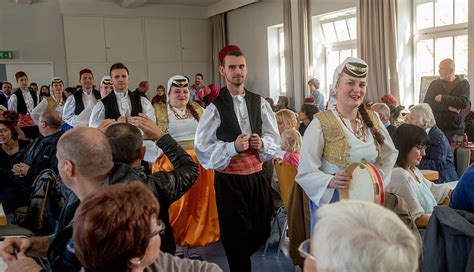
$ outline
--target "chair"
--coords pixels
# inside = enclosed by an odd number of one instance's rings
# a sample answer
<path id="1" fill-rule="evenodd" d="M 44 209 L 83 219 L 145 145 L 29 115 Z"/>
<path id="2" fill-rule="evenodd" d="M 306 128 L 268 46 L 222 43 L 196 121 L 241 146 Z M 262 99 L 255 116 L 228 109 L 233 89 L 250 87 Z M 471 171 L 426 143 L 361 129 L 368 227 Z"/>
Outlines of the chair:
<path id="1" fill-rule="evenodd" d="M 276 173 L 278 178 L 280 189 L 280 195 L 284 205 L 287 212 L 289 208 L 289 201 L 292 190 L 295 183 L 295 179 L 297 172 L 296 166 L 276 162 L 274 165 Z M 282 230 L 280 236 L 278 247 L 278 256 L 279 258 L 282 242 L 286 231 L 285 231 L 288 225 L 288 220 L 286 219 Z M 265 249 L 265 253 L 267 248 L 268 244 L 266 244 Z"/>
<path id="2" fill-rule="evenodd" d="M 453 151 L 455 162 L 456 171 L 459 177 L 463 176 L 462 175 L 469 166 L 470 162 L 471 153 L 470 149 L 461 147 L 455 147 Z"/>

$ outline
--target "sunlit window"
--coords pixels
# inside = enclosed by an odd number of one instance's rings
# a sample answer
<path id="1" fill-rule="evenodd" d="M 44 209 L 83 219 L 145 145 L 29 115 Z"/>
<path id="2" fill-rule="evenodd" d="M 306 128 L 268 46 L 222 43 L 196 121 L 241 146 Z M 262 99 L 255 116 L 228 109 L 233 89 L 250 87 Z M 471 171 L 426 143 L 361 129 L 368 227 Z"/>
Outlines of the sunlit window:
<path id="1" fill-rule="evenodd" d="M 278 30 L 278 45 L 279 65 L 279 85 L 280 93 L 284 95 L 286 95 L 287 90 L 286 87 L 286 81 L 285 66 L 285 62 L 284 41 L 284 36 L 283 27 L 279 27 Z"/>
<path id="2" fill-rule="evenodd" d="M 314 55 L 323 55 L 324 62 L 319 61 L 315 63 L 314 68 L 316 72 L 316 76 L 321 75 L 325 75 L 325 78 L 319 78 L 322 84 L 322 88 L 327 94 L 332 86 L 333 73 L 336 67 L 347 57 L 357 57 L 357 26 L 356 9 L 354 8 L 344 10 L 318 16 L 313 18 L 313 24 L 319 28 L 313 36 L 318 37 L 322 35 L 321 40 L 314 44 L 315 48 L 313 48 Z M 324 65 L 324 68 L 323 68 L 319 65 Z M 323 48 L 319 48 L 323 45 Z"/>
<path id="3" fill-rule="evenodd" d="M 453 59 L 456 65 L 456 74 L 462 74 L 467 75 L 468 71 L 467 63 L 468 59 L 468 38 L 467 33 L 468 11 L 468 0 L 415 0 L 416 18 L 415 47 L 416 52 L 415 56 L 416 72 L 415 103 L 419 96 L 421 78 L 434 76 L 438 75 L 438 67 L 441 60 L 448 58 Z"/>

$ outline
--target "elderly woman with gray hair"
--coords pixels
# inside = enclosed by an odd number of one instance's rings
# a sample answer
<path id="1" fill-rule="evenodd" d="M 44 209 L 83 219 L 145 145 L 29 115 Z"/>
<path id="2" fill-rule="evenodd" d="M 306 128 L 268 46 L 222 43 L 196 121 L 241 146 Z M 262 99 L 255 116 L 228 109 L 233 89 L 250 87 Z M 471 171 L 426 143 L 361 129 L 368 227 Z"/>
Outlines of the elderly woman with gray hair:
<path id="1" fill-rule="evenodd" d="M 439 171 L 439 178 L 435 183 L 443 183 L 458 180 L 458 176 L 455 169 L 454 162 L 454 158 L 449 141 L 441 130 L 437 126 L 433 113 L 429 105 L 425 103 L 422 103 L 411 108 L 409 115 L 407 117 L 407 122 L 424 129 L 427 133 L 429 137 L 429 144 L 426 149 L 426 154 L 421 161 L 418 167 L 420 169 L 427 169 Z"/>

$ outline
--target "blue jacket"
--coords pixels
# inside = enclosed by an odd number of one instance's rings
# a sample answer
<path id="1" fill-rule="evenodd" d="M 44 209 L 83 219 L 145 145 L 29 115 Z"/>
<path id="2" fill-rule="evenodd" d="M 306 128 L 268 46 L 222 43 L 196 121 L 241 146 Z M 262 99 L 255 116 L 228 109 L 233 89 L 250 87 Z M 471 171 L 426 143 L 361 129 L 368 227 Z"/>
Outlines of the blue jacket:
<path id="1" fill-rule="evenodd" d="M 474 213 L 474 163 L 466 170 L 460 179 L 456 187 L 453 191 L 451 195 L 450 205 L 453 209 L 457 209 L 464 210 L 469 212 Z"/>
<path id="2" fill-rule="evenodd" d="M 420 169 L 424 169 L 435 170 L 439 172 L 439 180 L 434 182 L 439 183 L 454 181 L 458 180 L 458 176 L 454 164 L 454 157 L 448 140 L 442 131 L 435 125 L 430 130 L 428 135 L 429 137 L 430 143 L 426 150 L 426 154 L 421 161 L 418 167 Z"/>

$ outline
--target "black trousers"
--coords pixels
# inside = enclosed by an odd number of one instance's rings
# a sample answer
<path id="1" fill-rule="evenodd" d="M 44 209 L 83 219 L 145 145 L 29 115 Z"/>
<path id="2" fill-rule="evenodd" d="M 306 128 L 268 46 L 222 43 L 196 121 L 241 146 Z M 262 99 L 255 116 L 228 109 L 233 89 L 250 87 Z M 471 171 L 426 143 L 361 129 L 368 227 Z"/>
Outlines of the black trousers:
<path id="1" fill-rule="evenodd" d="M 251 271 L 251 262 L 250 257 L 265 243 L 269 236 L 270 232 L 273 207 L 269 183 L 265 174 L 261 171 L 250 175 L 236 175 L 226 174 L 215 172 L 215 181 L 216 199 L 219 219 L 221 238 L 227 257 L 231 272 L 240 272 Z"/>

